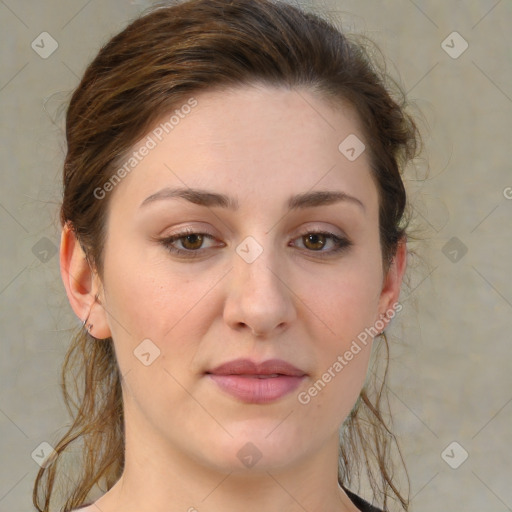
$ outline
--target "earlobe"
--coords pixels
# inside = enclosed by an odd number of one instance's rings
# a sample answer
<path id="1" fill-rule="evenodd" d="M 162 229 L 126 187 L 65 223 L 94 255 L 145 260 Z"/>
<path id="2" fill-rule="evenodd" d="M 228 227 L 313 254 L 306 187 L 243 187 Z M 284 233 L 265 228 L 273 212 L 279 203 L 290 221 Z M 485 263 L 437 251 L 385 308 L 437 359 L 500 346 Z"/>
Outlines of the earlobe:
<path id="1" fill-rule="evenodd" d="M 70 224 L 68 223 L 62 228 L 60 252 L 60 265 L 61 275 L 71 307 L 80 320 L 85 321 L 91 335 L 99 339 L 110 338 L 111 333 L 103 303 L 101 282 L 98 275 L 92 268 Z"/>
<path id="2" fill-rule="evenodd" d="M 405 234 L 398 244 L 396 253 L 384 279 L 379 304 L 379 320 L 382 320 L 387 326 L 390 322 L 389 313 L 394 310 L 394 306 L 398 301 L 404 274 L 407 266 L 407 240 Z"/>

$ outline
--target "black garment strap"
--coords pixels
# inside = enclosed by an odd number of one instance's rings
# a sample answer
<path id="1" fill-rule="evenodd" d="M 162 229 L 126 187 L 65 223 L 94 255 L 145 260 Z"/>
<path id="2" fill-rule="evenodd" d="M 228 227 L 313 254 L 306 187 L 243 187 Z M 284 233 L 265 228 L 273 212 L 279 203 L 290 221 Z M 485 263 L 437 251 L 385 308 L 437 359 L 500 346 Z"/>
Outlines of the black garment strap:
<path id="1" fill-rule="evenodd" d="M 345 486 L 341 485 L 341 486 L 356 507 L 362 512 L 384 512 L 380 509 L 375 507 L 345 487 Z"/>

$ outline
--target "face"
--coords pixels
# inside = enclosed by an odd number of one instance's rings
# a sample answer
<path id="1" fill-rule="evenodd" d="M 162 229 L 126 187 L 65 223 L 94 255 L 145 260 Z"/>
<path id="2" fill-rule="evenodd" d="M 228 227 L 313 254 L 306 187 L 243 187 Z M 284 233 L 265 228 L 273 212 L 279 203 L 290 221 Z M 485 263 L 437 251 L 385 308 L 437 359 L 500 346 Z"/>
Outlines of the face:
<path id="1" fill-rule="evenodd" d="M 154 450 L 188 458 L 208 466 L 230 470 L 250 465 L 248 456 L 256 456 L 260 470 L 292 465 L 337 441 L 338 430 L 355 403 L 366 376 L 371 349 L 371 338 L 362 344 L 361 333 L 374 325 L 386 307 L 378 221 L 378 195 L 365 151 L 352 162 L 338 149 L 350 134 L 364 140 L 356 115 L 347 107 L 334 108 L 310 91 L 247 86 L 227 92 L 212 91 L 194 95 L 197 103 L 164 138 L 158 128 L 138 144 L 133 151 L 149 145 L 147 153 L 111 192 L 105 249 L 102 301 L 123 379 L 123 392 L 128 435 L 132 430 Z M 241 359 L 250 360 L 218 369 L 220 365 Z"/>

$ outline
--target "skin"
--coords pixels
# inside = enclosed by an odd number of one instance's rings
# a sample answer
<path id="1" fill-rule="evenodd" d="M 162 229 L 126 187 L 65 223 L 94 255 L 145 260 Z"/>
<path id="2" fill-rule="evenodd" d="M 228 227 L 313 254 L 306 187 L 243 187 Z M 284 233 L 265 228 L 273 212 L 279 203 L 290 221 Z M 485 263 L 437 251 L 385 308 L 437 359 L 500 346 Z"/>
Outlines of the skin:
<path id="1" fill-rule="evenodd" d="M 195 95 L 199 105 L 117 185 L 110 198 L 103 280 L 90 268 L 72 232 L 66 226 L 62 231 L 61 270 L 69 301 L 78 317 L 93 324 L 92 335 L 98 338 L 112 337 L 123 379 L 126 432 L 125 471 L 114 487 L 85 510 L 93 512 L 190 511 L 357 511 L 337 482 L 338 430 L 355 404 L 365 380 L 372 346 L 372 340 L 305 406 L 296 397 L 319 379 L 364 329 L 374 325 L 397 302 L 406 265 L 406 245 L 401 243 L 387 274 L 382 267 L 378 220 L 378 192 L 370 172 L 367 151 L 351 163 L 337 148 L 350 133 L 364 140 L 356 114 L 346 105 L 336 108 L 305 88 L 292 90 L 262 86 L 246 86 L 228 91 L 210 91 Z M 284 359 L 309 374 L 297 390 L 270 404 L 246 404 L 220 390 L 203 372 L 240 356 L 262 361 L 271 358 Z M 140 208 L 144 199 L 166 187 L 191 187 L 226 194 L 238 200 L 239 210 L 202 206 L 180 199 L 159 200 Z M 342 191 L 359 199 L 365 208 L 350 200 L 288 212 L 287 201 L 293 195 L 315 190 Z M 189 228 L 212 235 L 214 239 L 174 242 L 176 248 L 203 251 L 198 259 L 173 255 L 159 240 Z M 147 337 L 160 349 L 160 355 L 147 367 L 132 352 Z M 330 231 L 351 241 L 353 245 L 336 255 L 333 239 L 307 240 L 311 230 Z M 264 250 L 254 262 L 248 263 L 234 251 L 250 235 Z M 262 458 L 250 469 L 242 464 L 236 453 L 249 442 L 256 446 Z"/>

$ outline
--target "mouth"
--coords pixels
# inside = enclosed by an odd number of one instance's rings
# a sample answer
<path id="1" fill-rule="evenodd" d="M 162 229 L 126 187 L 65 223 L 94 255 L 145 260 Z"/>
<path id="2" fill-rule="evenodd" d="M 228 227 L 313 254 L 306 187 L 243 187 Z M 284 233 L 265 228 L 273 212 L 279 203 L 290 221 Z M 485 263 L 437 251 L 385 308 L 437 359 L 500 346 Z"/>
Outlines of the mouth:
<path id="1" fill-rule="evenodd" d="M 269 378 L 274 378 L 284 376 L 283 374 L 270 374 L 268 375 L 264 374 L 260 375 L 244 374 L 230 374 L 233 375 L 237 375 L 241 377 L 252 378 L 264 379 Z"/>
<path id="2" fill-rule="evenodd" d="M 276 359 L 266 361 L 261 363 L 257 363 L 248 359 L 238 359 L 221 365 L 204 373 L 208 378 L 216 384 L 221 391 L 244 403 L 263 404 L 277 401 L 295 390 L 307 376 L 305 372 L 285 361 Z"/>
<path id="3" fill-rule="evenodd" d="M 220 375 L 238 375 L 250 377 L 257 377 L 266 378 L 284 376 L 292 376 L 296 377 L 305 375 L 307 373 L 284 360 L 278 359 L 271 359 L 258 363 L 250 359 L 239 358 L 222 364 L 206 372 L 207 374 Z"/>

